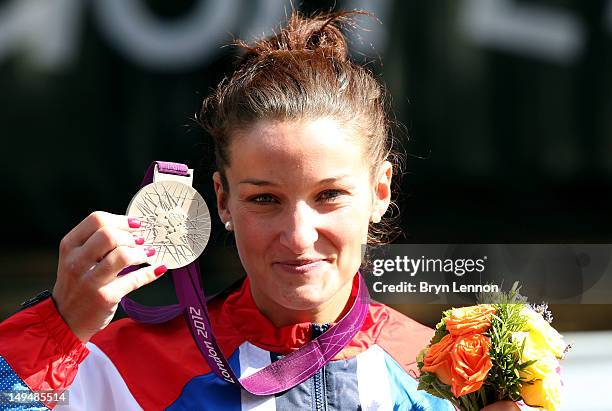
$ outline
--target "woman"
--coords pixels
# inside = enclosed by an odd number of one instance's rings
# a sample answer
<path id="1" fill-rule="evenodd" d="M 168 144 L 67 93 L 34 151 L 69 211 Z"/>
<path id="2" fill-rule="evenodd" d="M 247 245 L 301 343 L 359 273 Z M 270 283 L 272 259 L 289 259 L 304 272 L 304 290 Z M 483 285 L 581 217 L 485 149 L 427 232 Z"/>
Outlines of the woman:
<path id="1" fill-rule="evenodd" d="M 294 351 L 336 323 L 355 301 L 362 247 L 372 236 L 390 204 L 393 167 L 382 89 L 370 73 L 348 60 L 347 45 L 338 25 L 350 18 L 349 12 L 307 19 L 294 14 L 280 34 L 249 46 L 236 71 L 205 101 L 200 119 L 215 142 L 218 171 L 213 176 L 219 217 L 233 235 L 247 278 L 239 287 L 209 302 L 210 319 L 219 344 L 237 375 L 247 375 Z M 0 327 L 0 373 L 3 390 L 69 390 L 69 403 L 56 409 L 266 409 L 368 409 L 439 410 L 452 409 L 450 404 L 416 389 L 415 356 L 431 338 L 431 330 L 381 304 L 370 302 L 363 325 L 349 344 L 305 382 L 277 395 L 255 396 L 215 376 L 199 354 L 184 321 L 179 318 L 160 325 L 145 325 L 126 319 L 109 324 L 122 297 L 167 272 L 165 266 L 148 266 L 120 277 L 116 275 L 126 267 L 146 263 L 154 250 L 142 246 L 142 239 L 132 235 L 139 226 L 138 220 L 96 211 L 79 224 L 61 241 L 57 280 L 52 296 L 7 319 Z M 44 401 L 27 404 L 25 408 L 45 407 Z M 513 409 L 515 405 L 502 404 L 495 407 Z"/>

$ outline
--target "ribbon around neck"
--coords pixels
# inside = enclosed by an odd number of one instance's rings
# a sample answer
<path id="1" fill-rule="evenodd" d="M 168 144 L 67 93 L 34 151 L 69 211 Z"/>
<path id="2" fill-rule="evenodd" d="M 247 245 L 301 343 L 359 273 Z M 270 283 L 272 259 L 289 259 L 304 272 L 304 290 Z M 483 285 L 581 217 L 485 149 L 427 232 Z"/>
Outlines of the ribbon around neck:
<path id="1" fill-rule="evenodd" d="M 162 323 L 183 315 L 198 349 L 213 372 L 224 381 L 237 385 L 254 395 L 271 395 L 285 391 L 301 383 L 313 375 L 328 362 L 350 342 L 361 328 L 367 316 L 369 301 L 369 296 L 365 282 L 360 274 L 357 296 L 350 309 L 335 325 L 316 338 L 311 340 L 299 349 L 258 371 L 241 379 L 236 376 L 218 345 L 211 326 L 202 287 L 199 266 L 197 260 L 186 266 L 172 270 L 172 278 L 179 303 L 172 305 L 153 307 L 141 305 L 126 297 L 121 300 L 121 305 L 129 317 L 138 322 L 150 324 Z M 156 161 L 148 168 L 141 186 L 153 183 L 153 175 L 156 165 L 159 172 L 180 175 L 187 175 L 189 169 L 184 164 Z M 118 275 L 125 275 L 139 267 L 128 267 Z"/>

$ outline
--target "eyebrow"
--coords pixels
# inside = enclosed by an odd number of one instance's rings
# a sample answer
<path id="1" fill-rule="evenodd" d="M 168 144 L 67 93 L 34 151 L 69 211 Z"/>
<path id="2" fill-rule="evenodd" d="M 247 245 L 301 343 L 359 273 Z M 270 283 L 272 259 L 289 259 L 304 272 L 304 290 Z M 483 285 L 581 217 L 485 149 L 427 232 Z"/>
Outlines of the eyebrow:
<path id="1" fill-rule="evenodd" d="M 270 181 L 259 179 L 255 179 L 251 178 L 242 180 L 237 184 L 249 184 L 259 186 L 278 186 L 278 184 Z M 328 184 L 350 177 L 350 173 L 324 179 L 318 182 L 318 185 Z"/>
<path id="2" fill-rule="evenodd" d="M 246 180 L 242 180 L 237 184 L 249 184 L 259 186 L 277 186 L 278 184 L 265 180 L 255 179 L 244 179 Z"/>

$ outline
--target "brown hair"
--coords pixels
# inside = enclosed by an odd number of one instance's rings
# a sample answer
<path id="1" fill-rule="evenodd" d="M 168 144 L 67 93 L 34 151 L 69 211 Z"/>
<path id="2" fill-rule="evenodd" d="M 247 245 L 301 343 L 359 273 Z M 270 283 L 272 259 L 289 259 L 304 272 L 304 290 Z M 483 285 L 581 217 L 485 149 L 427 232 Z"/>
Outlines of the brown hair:
<path id="1" fill-rule="evenodd" d="M 229 164 L 229 148 L 232 136 L 237 132 L 244 131 L 260 120 L 285 121 L 312 120 L 324 117 L 330 117 L 350 128 L 362 139 L 371 167 L 372 178 L 383 161 L 388 160 L 394 163 L 394 174 L 399 176 L 399 156 L 393 149 L 393 140 L 390 134 L 383 87 L 367 69 L 350 61 L 347 42 L 341 28 L 346 25 L 355 26 L 353 17 L 358 14 L 370 14 L 364 11 L 340 12 L 305 17 L 294 11 L 287 24 L 279 33 L 250 45 L 240 40 L 235 43 L 245 51 L 232 75 L 223 79 L 212 94 L 204 102 L 198 120 L 214 140 L 216 163 L 220 173 L 224 190 L 229 190 L 224 170 Z M 379 223 L 370 225 L 369 243 L 380 243 L 396 230 L 387 218 Z"/>

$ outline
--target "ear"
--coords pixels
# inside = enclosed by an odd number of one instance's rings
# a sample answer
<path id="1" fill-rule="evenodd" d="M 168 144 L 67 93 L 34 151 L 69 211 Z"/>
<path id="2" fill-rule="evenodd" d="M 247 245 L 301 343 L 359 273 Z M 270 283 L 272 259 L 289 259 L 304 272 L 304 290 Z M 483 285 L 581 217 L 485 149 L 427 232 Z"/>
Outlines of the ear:
<path id="1" fill-rule="evenodd" d="M 228 193 L 225 192 L 223 187 L 221 175 L 217 170 L 213 175 L 214 190 L 215 190 L 218 213 L 222 223 L 226 223 L 226 222 L 231 220 L 231 214 L 227 207 Z"/>
<path id="2" fill-rule="evenodd" d="M 391 200 L 391 185 L 393 170 L 392 164 L 388 161 L 384 161 L 378 169 L 377 172 L 374 183 L 373 200 L 373 212 L 378 212 L 380 216 L 384 215 L 388 208 Z"/>

